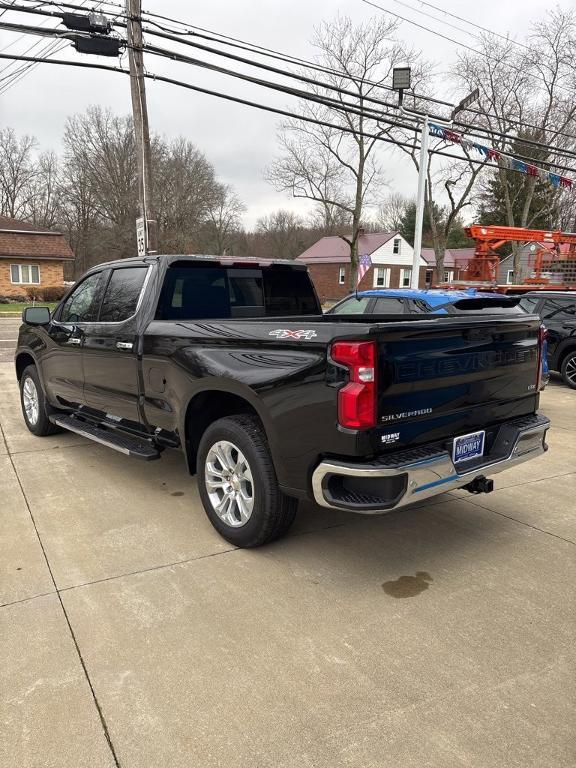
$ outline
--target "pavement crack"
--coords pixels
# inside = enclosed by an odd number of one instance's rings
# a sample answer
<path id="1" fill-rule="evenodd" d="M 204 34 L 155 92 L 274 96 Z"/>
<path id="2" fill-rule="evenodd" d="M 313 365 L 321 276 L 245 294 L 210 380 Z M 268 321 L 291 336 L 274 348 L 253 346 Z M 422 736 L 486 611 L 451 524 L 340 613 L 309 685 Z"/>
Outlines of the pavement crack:
<path id="1" fill-rule="evenodd" d="M 55 579 L 53 571 L 26 494 L 21 481 L 11 453 L 6 440 L 2 426 L 0 425 L 0 433 L 6 446 L 8 456 L 29 514 L 50 575 L 57 596 L 74 645 L 97 711 L 104 734 L 116 768 L 122 768 L 109 732 L 108 726 L 92 682 L 84 659 L 68 614 L 63 601 Z"/>
<path id="2" fill-rule="evenodd" d="M 3 608 L 12 606 L 31 601 L 44 597 L 56 594 L 56 590 L 48 592 L 37 594 L 32 596 L 9 602 L 0 605 L 0 609 Z"/>
<path id="3" fill-rule="evenodd" d="M 510 520 L 537 531 L 565 542 L 576 546 L 576 542 L 549 531 L 516 518 L 485 506 L 475 501 L 466 499 L 471 504 L 485 510 L 501 516 Z"/>
<path id="4" fill-rule="evenodd" d="M 120 574 L 66 587 L 61 588 L 59 591 L 64 592 L 89 586 L 96 584 L 112 581 L 132 576 L 150 572 L 169 568 L 175 566 L 198 561 L 227 554 L 231 552 L 239 551 L 238 546 L 233 548 L 222 550 L 221 551 L 192 557 L 164 564 L 154 566 Z"/>

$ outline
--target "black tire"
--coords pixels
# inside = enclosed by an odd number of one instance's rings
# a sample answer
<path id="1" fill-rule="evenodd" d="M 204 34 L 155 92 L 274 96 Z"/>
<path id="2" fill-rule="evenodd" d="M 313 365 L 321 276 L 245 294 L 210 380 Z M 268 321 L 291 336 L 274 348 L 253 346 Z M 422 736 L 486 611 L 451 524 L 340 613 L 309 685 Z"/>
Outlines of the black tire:
<path id="1" fill-rule="evenodd" d="M 253 548 L 277 539 L 287 532 L 294 520 L 297 506 L 297 500 L 286 496 L 280 490 L 267 441 L 264 431 L 258 419 L 250 415 L 238 415 L 223 418 L 211 424 L 204 433 L 200 441 L 197 460 L 199 493 L 206 513 L 215 529 L 230 543 L 243 548 Z M 239 527 L 234 527 L 223 520 L 216 511 L 206 486 L 207 458 L 213 449 L 221 440 L 231 444 L 234 448 L 239 449 L 246 459 L 253 482 L 248 484 L 251 488 L 253 508 L 247 522 L 238 522 Z"/>
<path id="2" fill-rule="evenodd" d="M 35 365 L 30 365 L 25 368 L 20 379 L 20 395 L 22 411 L 25 423 L 29 431 L 37 436 L 46 436 L 54 434 L 61 430 L 49 421 L 48 415 L 50 410 Z M 36 393 L 38 401 L 38 412 L 35 421 L 32 415 L 30 415 L 25 406 L 25 388 L 32 386 Z M 29 380 L 32 385 L 26 385 Z"/>
<path id="3" fill-rule="evenodd" d="M 576 350 L 575 350 L 568 353 L 562 362 L 560 372 L 563 380 L 566 385 L 576 390 Z"/>

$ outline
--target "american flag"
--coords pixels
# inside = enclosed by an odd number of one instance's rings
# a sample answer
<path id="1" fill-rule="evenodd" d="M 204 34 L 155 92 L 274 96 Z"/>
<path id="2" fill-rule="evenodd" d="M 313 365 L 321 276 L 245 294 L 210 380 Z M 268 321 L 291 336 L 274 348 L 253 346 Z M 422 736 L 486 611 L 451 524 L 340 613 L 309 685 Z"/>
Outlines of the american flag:
<path id="1" fill-rule="evenodd" d="M 362 279 L 372 265 L 371 259 L 370 255 L 366 254 L 361 256 L 359 260 L 358 269 L 358 275 L 357 284 L 359 285 Z"/>

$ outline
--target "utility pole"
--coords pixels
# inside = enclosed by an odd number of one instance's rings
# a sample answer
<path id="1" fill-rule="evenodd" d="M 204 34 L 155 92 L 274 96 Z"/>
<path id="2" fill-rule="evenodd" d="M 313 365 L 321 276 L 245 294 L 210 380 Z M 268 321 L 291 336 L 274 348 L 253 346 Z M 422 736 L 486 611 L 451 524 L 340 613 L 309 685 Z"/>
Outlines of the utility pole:
<path id="1" fill-rule="evenodd" d="M 136 146 L 139 189 L 139 202 L 141 222 L 137 222 L 142 230 L 143 237 L 139 237 L 139 253 L 157 253 L 157 222 L 153 213 L 152 190 L 151 151 L 145 85 L 143 57 L 143 43 L 141 19 L 141 0 L 126 0 L 127 28 L 127 36 L 132 106 Z"/>

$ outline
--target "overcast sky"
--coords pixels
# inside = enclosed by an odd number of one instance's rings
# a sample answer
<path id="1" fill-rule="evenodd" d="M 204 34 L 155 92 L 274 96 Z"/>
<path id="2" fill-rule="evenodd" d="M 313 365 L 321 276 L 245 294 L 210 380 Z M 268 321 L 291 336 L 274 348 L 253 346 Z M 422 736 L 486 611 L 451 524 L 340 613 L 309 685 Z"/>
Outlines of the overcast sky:
<path id="1" fill-rule="evenodd" d="M 246 224 L 251 227 L 259 217 L 280 207 L 289 208 L 304 214 L 308 209 L 307 204 L 277 193 L 263 180 L 264 170 L 275 154 L 278 119 L 273 115 L 161 83 L 146 81 L 151 129 L 169 139 L 181 134 L 195 143 L 214 165 L 218 178 L 234 187 L 247 206 Z M 303 58 L 311 58 L 314 54 L 310 41 L 314 26 L 339 12 L 361 21 L 381 13 L 358 0 L 212 0 L 203 3 L 180 0 L 146 0 L 144 9 Z M 129 83 L 125 76 L 102 72 L 41 65 L 0 96 L 0 126 L 13 126 L 18 132 L 34 134 L 42 147 L 58 150 L 66 116 L 98 103 L 121 115 L 130 111 Z M 432 0 L 434 4 L 474 22 L 519 39 L 526 33 L 532 21 L 543 16 L 550 4 L 543 0 L 485 0 L 475 3 L 452 0 Z M 282 107 L 294 106 L 286 97 L 182 64 L 171 63 L 147 56 L 148 71 L 165 74 L 216 90 Z M 427 59 L 436 62 L 439 75 L 438 95 L 457 100 L 465 94 L 450 93 L 442 84 L 441 73 L 449 68 L 458 47 L 405 22 L 400 27 L 399 36 L 421 50 Z M 399 155 L 387 151 L 385 158 L 390 188 L 408 195 L 416 194 L 416 174 L 411 164 Z M 409 11 L 396 0 L 376 0 L 381 6 L 473 46 L 473 37 Z M 8 52 L 23 52 L 39 39 L 0 31 L 0 51 L 9 45 Z M 40 24 L 42 17 L 7 12 L 1 20 Z M 6 75 L 7 61 L 0 61 L 0 78 Z M 32 53 L 44 47 L 48 41 L 43 37 Z M 425 10 L 416 0 L 405 0 L 412 6 Z M 59 57 L 81 58 L 72 51 Z M 566 8 L 573 4 L 572 0 L 563 0 L 560 5 Z M 465 27 L 461 22 L 445 16 L 447 21 Z M 94 63 L 97 57 L 80 57 Z M 95 3 L 84 0 L 87 8 Z"/>

